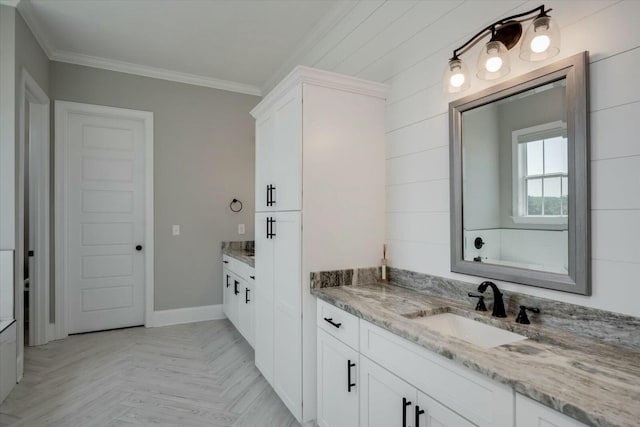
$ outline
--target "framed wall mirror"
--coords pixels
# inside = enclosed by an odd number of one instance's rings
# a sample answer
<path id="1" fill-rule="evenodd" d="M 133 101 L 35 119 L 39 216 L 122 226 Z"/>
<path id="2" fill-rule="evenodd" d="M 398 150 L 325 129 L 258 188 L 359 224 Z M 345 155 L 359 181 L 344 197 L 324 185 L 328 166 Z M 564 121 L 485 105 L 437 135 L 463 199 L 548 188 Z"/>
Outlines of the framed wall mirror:
<path id="1" fill-rule="evenodd" d="M 451 271 L 579 294 L 590 295 L 589 129 L 588 120 L 588 53 L 584 52 L 449 104 L 450 136 L 451 240 Z"/>

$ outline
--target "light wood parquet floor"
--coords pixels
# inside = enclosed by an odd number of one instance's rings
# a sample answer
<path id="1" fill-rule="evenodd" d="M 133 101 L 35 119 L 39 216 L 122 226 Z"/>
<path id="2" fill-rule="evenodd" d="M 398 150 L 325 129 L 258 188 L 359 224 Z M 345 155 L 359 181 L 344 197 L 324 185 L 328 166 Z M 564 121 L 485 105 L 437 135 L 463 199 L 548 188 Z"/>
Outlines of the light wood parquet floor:
<path id="1" fill-rule="evenodd" d="M 299 425 L 254 365 L 253 350 L 227 319 L 158 328 L 135 328 L 71 336 L 42 346 L 25 349 L 25 376 L 0 407 L 0 427 L 11 426 L 39 427 L 44 426 L 108 426 L 157 425 L 191 427 L 235 427 L 272 426 L 283 427 Z"/>

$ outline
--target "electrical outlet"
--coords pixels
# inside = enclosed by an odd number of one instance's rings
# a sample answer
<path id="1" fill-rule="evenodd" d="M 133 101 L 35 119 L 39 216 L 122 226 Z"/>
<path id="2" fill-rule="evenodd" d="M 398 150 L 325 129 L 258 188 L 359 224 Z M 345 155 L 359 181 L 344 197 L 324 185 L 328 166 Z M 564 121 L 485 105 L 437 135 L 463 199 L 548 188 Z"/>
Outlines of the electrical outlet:
<path id="1" fill-rule="evenodd" d="M 172 228 L 172 234 L 173 236 L 177 236 L 180 235 L 180 225 L 173 225 Z"/>
<path id="2" fill-rule="evenodd" d="M 245 234 L 245 224 L 239 224 L 238 227 L 238 234 L 242 234 L 241 235 Z"/>

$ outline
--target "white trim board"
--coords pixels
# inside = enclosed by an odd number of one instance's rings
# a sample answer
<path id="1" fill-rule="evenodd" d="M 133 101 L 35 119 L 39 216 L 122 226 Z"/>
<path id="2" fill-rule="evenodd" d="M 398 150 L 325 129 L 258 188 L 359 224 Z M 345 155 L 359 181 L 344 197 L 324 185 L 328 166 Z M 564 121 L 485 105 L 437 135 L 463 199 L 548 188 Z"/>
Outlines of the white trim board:
<path id="1" fill-rule="evenodd" d="M 68 335 L 67 306 L 67 288 L 66 279 L 68 274 L 64 260 L 68 253 L 68 243 L 66 239 L 66 232 L 69 213 L 66 194 L 69 187 L 69 173 L 68 162 L 69 150 L 66 135 L 68 131 L 66 127 L 68 114 L 72 112 L 84 114 L 93 114 L 123 116 L 142 121 L 145 127 L 145 237 L 144 241 L 145 273 L 145 326 L 151 326 L 153 322 L 154 302 L 154 214 L 153 159 L 154 145 L 153 124 L 154 116 L 151 112 L 55 100 L 55 139 L 54 143 L 55 169 L 55 255 L 55 339 L 62 339 Z"/>
<path id="2" fill-rule="evenodd" d="M 223 312 L 223 304 L 214 305 L 165 310 L 154 311 L 152 327 L 159 327 L 180 324 L 199 322 L 204 321 L 225 319 L 226 317 Z"/>
<path id="3" fill-rule="evenodd" d="M 16 8 L 20 2 L 20 0 L 0 0 L 0 5 L 2 5 Z"/>
<path id="4" fill-rule="evenodd" d="M 24 275 L 23 271 L 25 247 L 34 250 L 35 254 L 31 280 L 35 280 L 36 286 L 30 286 L 29 299 L 29 337 L 30 345 L 44 345 L 52 338 L 48 334 L 49 325 L 50 255 L 49 239 L 50 235 L 50 175 L 49 171 L 50 99 L 27 70 L 23 68 L 18 92 L 19 108 L 19 133 L 17 187 L 18 203 L 17 230 L 24 230 L 25 221 L 29 223 L 29 231 L 32 241 L 27 243 L 24 239 L 24 233 L 20 231 L 16 237 L 15 271 L 16 281 L 16 318 L 18 322 L 18 358 L 22 358 L 24 346 Z M 24 198 L 26 186 L 29 186 L 29 208 L 35 210 L 35 216 L 31 218 L 31 213 L 24 210 L 25 202 Z M 27 143 L 26 124 L 30 122 L 29 151 L 26 151 Z M 29 158 L 29 183 L 25 181 L 25 164 Z M 29 122 L 25 114 L 27 103 L 29 107 Z M 19 378 L 22 372 L 20 364 L 18 370 Z"/>
<path id="5" fill-rule="evenodd" d="M 142 65 L 95 56 L 76 53 L 58 49 L 51 43 L 51 38 L 47 33 L 44 26 L 36 16 L 33 10 L 29 0 L 22 0 L 17 8 L 43 50 L 50 60 L 119 72 L 204 87 L 257 96 L 262 96 L 261 87 L 232 81 L 219 79 L 209 76 L 186 73 L 162 68 Z"/>

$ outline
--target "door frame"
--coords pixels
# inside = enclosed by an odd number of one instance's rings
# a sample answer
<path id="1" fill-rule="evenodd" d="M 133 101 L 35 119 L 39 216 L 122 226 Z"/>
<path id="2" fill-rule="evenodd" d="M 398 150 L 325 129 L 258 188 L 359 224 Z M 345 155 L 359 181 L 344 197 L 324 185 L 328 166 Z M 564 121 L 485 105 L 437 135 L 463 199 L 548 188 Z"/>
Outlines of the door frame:
<path id="1" fill-rule="evenodd" d="M 55 237 L 55 338 L 60 339 L 68 336 L 68 287 L 67 283 L 69 243 L 66 238 L 70 213 L 68 196 L 70 185 L 70 176 L 69 159 L 70 153 L 67 124 L 70 113 L 88 114 L 132 119 L 143 122 L 145 133 L 145 230 L 144 249 L 145 294 L 144 311 L 145 327 L 153 327 L 154 299 L 154 232 L 153 145 L 154 141 L 153 130 L 154 113 L 152 112 L 55 100 Z"/>
<path id="2" fill-rule="evenodd" d="M 22 378 L 24 363 L 24 249 L 30 245 L 24 238 L 25 223 L 34 220 L 30 226 L 30 234 L 34 236 L 35 245 L 32 249 L 36 252 L 34 271 L 37 287 L 30 286 L 29 300 L 30 314 L 30 345 L 46 344 L 50 338 L 49 296 L 50 286 L 50 175 L 49 171 L 50 159 L 50 99 L 29 72 L 23 67 L 18 88 L 18 117 L 17 178 L 16 250 L 14 259 L 15 283 L 15 315 L 17 323 L 17 365 L 18 381 Z M 29 209 L 36 207 L 36 217 L 31 218 L 30 212 L 25 212 L 25 163 L 28 156 L 30 160 L 28 180 L 34 186 L 29 188 Z M 26 127 L 29 123 L 29 154 L 26 150 Z M 27 104 L 29 108 L 29 119 L 25 115 Z"/>

